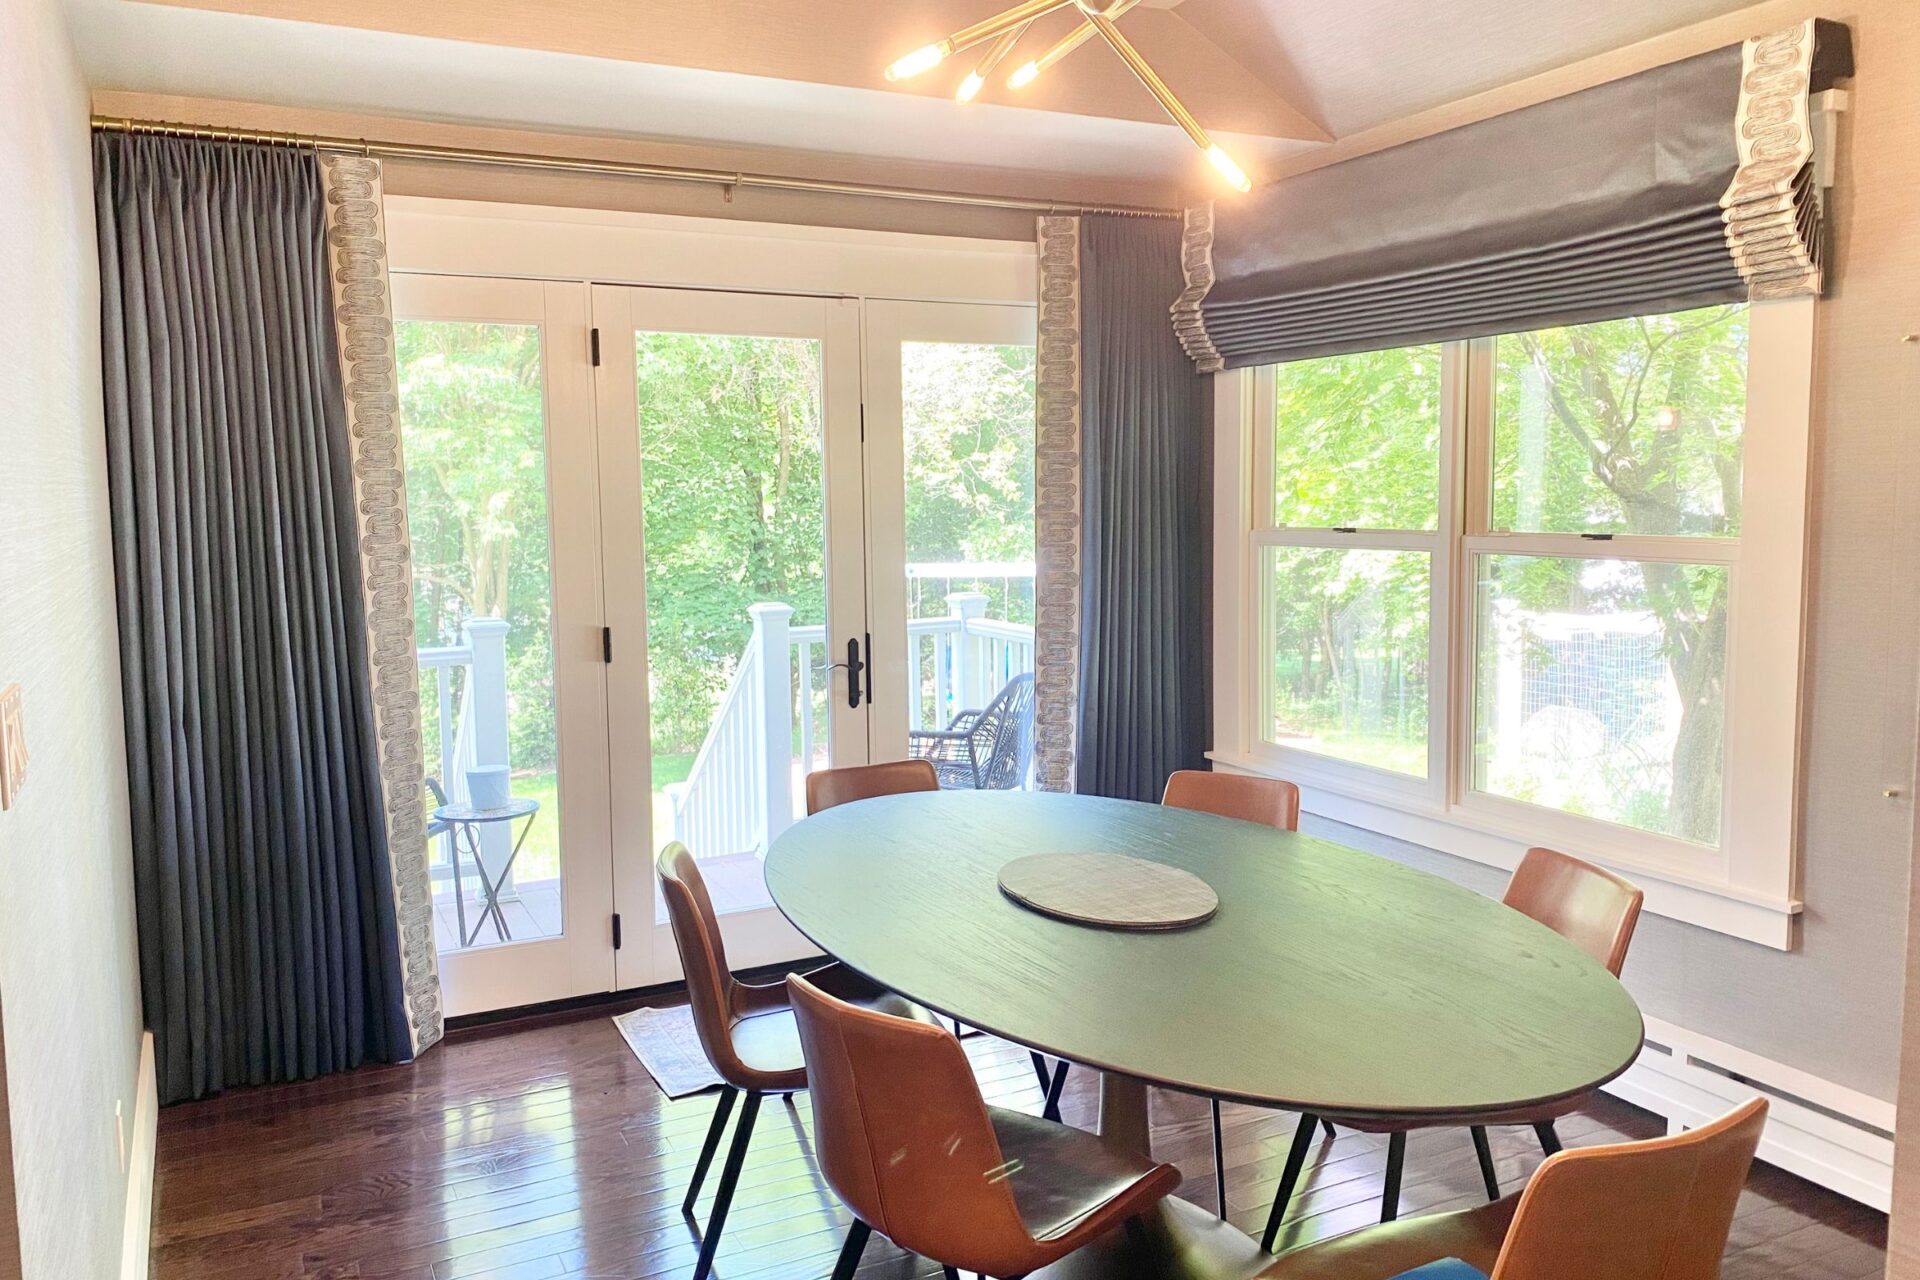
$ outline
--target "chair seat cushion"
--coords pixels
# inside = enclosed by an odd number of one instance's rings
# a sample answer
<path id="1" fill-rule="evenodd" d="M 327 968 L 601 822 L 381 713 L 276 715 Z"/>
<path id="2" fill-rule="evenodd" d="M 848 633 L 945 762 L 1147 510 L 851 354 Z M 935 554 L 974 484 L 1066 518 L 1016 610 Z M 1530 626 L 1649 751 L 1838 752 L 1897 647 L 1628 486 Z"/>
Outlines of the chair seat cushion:
<path id="1" fill-rule="evenodd" d="M 752 1074 L 750 1080 L 734 1084 L 764 1092 L 791 1092 L 806 1088 L 804 1060 L 793 1013 L 783 1004 L 775 1004 L 734 1020 L 729 1030 L 735 1053 Z M 937 1025 L 932 1013 L 894 992 L 879 987 L 836 963 L 807 975 L 816 985 L 853 1004 L 882 1013 Z"/>
<path id="2" fill-rule="evenodd" d="M 1289 1252 L 1261 1272 L 1262 1280 L 1392 1280 L 1441 1259 L 1467 1264 L 1468 1272 L 1414 1272 L 1423 1280 L 1470 1280 L 1481 1273 L 1490 1273 L 1497 1259 L 1520 1198 L 1517 1193 L 1493 1203 L 1458 1212 L 1417 1217 L 1365 1228 Z"/>
<path id="3" fill-rule="evenodd" d="M 1179 1183 L 1179 1174 L 1172 1166 L 1157 1164 L 1147 1157 L 1119 1151 L 1089 1133 L 1023 1113 L 991 1107 L 988 1114 L 1006 1162 L 1007 1182 L 1022 1220 L 1035 1240 L 1046 1241 L 1061 1237 L 1124 1194 L 1148 1204 L 1166 1195 Z"/>

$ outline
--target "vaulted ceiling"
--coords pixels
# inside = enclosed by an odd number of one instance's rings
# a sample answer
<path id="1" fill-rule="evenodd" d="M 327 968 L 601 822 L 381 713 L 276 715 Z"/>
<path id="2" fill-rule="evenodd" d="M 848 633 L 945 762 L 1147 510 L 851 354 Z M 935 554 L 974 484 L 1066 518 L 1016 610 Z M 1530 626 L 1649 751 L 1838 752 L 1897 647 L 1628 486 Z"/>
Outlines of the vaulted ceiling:
<path id="1" fill-rule="evenodd" d="M 1168 183 L 1203 182 L 1199 159 L 1110 52 L 1094 40 L 1026 90 L 1012 91 L 998 78 L 968 107 L 950 95 L 977 55 L 964 53 L 924 77 L 892 85 L 880 73 L 892 58 L 996 12 L 997 0 L 69 0 L 81 54 L 97 87 L 599 135 L 728 144 L 1041 174 L 1060 173 Z M 1747 0 L 1147 0 L 1120 24 L 1205 125 L 1224 138 L 1255 175 L 1281 158 L 1428 108 L 1743 7 Z M 1064 10 L 1039 20 L 1021 48 L 1036 51 L 1070 28 L 1076 16 Z"/>

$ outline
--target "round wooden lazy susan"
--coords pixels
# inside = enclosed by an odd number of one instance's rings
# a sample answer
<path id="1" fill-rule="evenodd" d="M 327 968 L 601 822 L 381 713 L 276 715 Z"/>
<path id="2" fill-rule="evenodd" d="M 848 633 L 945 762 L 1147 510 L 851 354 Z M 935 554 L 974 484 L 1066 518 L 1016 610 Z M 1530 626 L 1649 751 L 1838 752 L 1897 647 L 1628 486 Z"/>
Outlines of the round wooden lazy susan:
<path id="1" fill-rule="evenodd" d="M 1127 855 L 1091 852 L 1035 854 L 1006 863 L 998 873 L 999 887 L 1006 896 L 1035 912 L 1078 923 L 1125 930 L 1171 930 L 1197 925 L 1211 918 L 1220 906 L 1216 893 L 1204 880 L 1187 871 Z"/>

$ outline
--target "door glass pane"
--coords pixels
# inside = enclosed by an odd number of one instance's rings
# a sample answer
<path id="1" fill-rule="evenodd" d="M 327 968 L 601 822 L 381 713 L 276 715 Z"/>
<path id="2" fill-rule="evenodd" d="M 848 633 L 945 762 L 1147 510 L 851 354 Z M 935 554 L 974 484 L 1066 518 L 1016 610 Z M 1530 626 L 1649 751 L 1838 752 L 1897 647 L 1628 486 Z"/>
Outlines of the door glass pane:
<path id="1" fill-rule="evenodd" d="M 1031 344 L 905 342 L 901 347 L 905 479 L 910 751 L 933 761 L 944 789 L 1011 789 L 1029 786 L 1033 727 L 1035 350 Z"/>
<path id="2" fill-rule="evenodd" d="M 1269 703 L 1263 731 L 1266 742 L 1417 776 L 1427 775 L 1430 559 L 1426 552 L 1269 547 L 1264 558 L 1264 594 L 1268 603 Z"/>
<path id="3" fill-rule="evenodd" d="M 1510 555 L 1478 556 L 1474 787 L 1480 791 L 1706 844 L 1717 844 L 1720 830 L 1728 574 L 1726 566 Z"/>
<path id="4" fill-rule="evenodd" d="M 1432 345 L 1297 361 L 1275 367 L 1275 525 L 1297 527 L 1432 530 L 1437 522 L 1441 376 L 1441 348 Z"/>
<path id="5" fill-rule="evenodd" d="M 532 818 L 430 826 L 436 933 L 441 951 L 552 937 L 562 934 L 561 848 L 542 346 L 539 326 L 455 321 L 401 320 L 395 323 L 429 801 L 480 804 L 502 795 L 539 804 Z M 489 904 L 481 876 L 499 886 L 496 904 Z"/>
<path id="6" fill-rule="evenodd" d="M 1748 313 L 1744 304 L 1500 336 L 1496 341 L 1493 527 L 1511 531 L 1664 535 L 1731 536 L 1739 533 L 1741 468 L 1746 397 Z"/>
<path id="7" fill-rule="evenodd" d="M 699 860 L 717 911 L 725 912 L 770 906 L 760 863 L 770 839 L 799 811 L 805 773 L 827 765 L 829 744 L 821 343 L 816 339 L 640 332 L 635 335 L 637 415 L 642 475 L 654 847 L 678 840 Z"/>

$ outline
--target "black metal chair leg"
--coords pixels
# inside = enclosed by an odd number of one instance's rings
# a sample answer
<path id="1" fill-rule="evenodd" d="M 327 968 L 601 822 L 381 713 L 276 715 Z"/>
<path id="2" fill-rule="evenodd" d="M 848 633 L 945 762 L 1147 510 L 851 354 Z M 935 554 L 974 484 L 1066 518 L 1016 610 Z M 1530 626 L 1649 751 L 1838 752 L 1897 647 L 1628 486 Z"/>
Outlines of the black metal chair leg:
<path id="1" fill-rule="evenodd" d="M 1533 1125 L 1544 1153 L 1548 1156 L 1555 1155 L 1563 1149 L 1563 1145 L 1558 1137 L 1554 1121 L 1548 1120 Z"/>
<path id="2" fill-rule="evenodd" d="M 1489 1144 L 1487 1132 L 1485 1126 L 1471 1126 L 1470 1130 L 1487 1195 L 1490 1201 L 1496 1201 L 1500 1198 L 1501 1192 Z"/>
<path id="3" fill-rule="evenodd" d="M 1407 1135 L 1404 1131 L 1390 1134 L 1386 1173 L 1383 1191 L 1381 1222 L 1396 1221 L 1398 1214 Z"/>
<path id="4" fill-rule="evenodd" d="M 871 1227 L 856 1217 L 851 1224 L 832 1273 L 832 1280 L 851 1280 L 863 1255 L 871 1233 Z"/>
<path id="5" fill-rule="evenodd" d="M 1328 1140 L 1333 1140 L 1337 1138 L 1337 1133 L 1335 1127 L 1331 1121 L 1322 1119 L 1320 1123 Z"/>
<path id="6" fill-rule="evenodd" d="M 1298 1125 L 1262 1240 L 1262 1250 L 1271 1253 L 1283 1218 L 1304 1165 L 1318 1122 L 1312 1114 L 1303 1114 Z"/>
<path id="7" fill-rule="evenodd" d="M 718 1147 L 739 1092 L 733 1086 L 723 1086 L 693 1174 L 691 1184 L 683 1202 L 683 1212 L 693 1214 L 698 1195 Z"/>
<path id="8" fill-rule="evenodd" d="M 1227 1206 L 1221 1104 L 1217 1097 L 1211 1103 L 1214 1168 L 1216 1176 L 1216 1193 L 1217 1215 L 1224 1221 L 1227 1217 Z"/>
<path id="9" fill-rule="evenodd" d="M 700 1253 L 692 1280 L 707 1280 L 744 1161 L 762 1097 L 761 1093 L 749 1091 L 746 1095 L 734 1136 L 723 1170 L 708 1224 L 702 1236 Z"/>
<path id="10" fill-rule="evenodd" d="M 1061 1059 L 1056 1062 L 1051 1083 L 1047 1086 L 1043 1112 L 1043 1118 L 1057 1122 L 1061 1121 L 1060 1101 L 1062 1096 L 1070 1065 L 1067 1060 Z"/>

